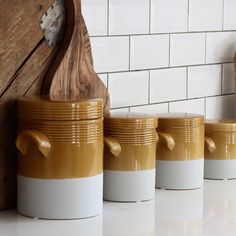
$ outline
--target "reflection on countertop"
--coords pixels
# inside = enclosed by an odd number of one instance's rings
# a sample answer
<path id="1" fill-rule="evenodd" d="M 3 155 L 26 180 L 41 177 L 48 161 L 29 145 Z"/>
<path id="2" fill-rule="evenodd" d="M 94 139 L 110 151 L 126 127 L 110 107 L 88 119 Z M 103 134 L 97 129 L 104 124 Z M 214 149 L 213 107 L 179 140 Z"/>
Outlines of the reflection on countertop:
<path id="1" fill-rule="evenodd" d="M 104 202 L 104 214 L 97 217 L 81 220 L 53 221 L 33 219 L 19 215 L 13 210 L 0 212 L 0 231 L 1 235 L 14 236 L 51 236 L 55 235 L 60 236 L 70 236 L 74 235 L 79 236 L 236 236 L 236 180 L 225 180 L 221 181 L 211 180 L 205 180 L 203 189 L 187 191 L 178 191 L 156 190 L 156 196 L 155 200 L 145 202 L 131 203 L 124 203 Z"/>

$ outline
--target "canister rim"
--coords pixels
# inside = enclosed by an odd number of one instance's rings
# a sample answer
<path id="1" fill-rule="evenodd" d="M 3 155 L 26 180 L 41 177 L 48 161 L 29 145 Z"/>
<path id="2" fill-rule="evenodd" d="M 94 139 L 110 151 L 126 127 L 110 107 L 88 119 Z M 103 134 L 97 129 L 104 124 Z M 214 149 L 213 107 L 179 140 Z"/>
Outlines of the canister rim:
<path id="1" fill-rule="evenodd" d="M 157 114 L 159 121 L 159 127 L 173 127 L 177 128 L 184 127 L 191 127 L 204 125 L 204 116 L 199 114 L 191 113 L 159 113 L 161 114 Z"/>
<path id="2" fill-rule="evenodd" d="M 77 101 L 54 101 L 50 100 L 48 96 L 35 96 L 29 97 L 25 96 L 27 97 L 22 97 L 18 99 L 18 117 L 21 118 L 29 119 L 52 120 L 78 120 L 97 119 L 103 117 L 103 100 L 98 98 L 94 99 L 85 100 L 85 99 Z"/>
<path id="3" fill-rule="evenodd" d="M 217 120 L 206 120 L 205 124 L 205 128 L 206 132 L 236 132 L 236 119 L 219 119 Z"/>

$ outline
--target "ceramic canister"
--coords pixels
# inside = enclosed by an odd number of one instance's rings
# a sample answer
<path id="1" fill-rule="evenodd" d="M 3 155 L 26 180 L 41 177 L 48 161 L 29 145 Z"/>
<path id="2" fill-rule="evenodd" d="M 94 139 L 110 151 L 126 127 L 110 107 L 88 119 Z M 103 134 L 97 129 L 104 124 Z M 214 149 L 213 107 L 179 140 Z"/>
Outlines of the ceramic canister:
<path id="1" fill-rule="evenodd" d="M 117 114 L 112 114 L 104 118 L 105 137 L 104 162 L 104 200 L 127 202 L 149 200 L 155 197 L 155 166 L 156 144 L 158 138 L 156 130 L 158 118 L 142 114 L 122 113 Z"/>
<path id="2" fill-rule="evenodd" d="M 211 121 L 206 121 L 205 126 L 205 164 L 204 177 L 211 179 L 227 179 L 236 178 L 236 120 L 213 120 Z"/>
<path id="3" fill-rule="evenodd" d="M 103 109 L 102 100 L 98 99 L 78 102 L 57 102 L 48 100 L 47 98 L 38 97 L 24 98 L 19 99 L 18 104 L 19 133 L 16 141 L 16 145 L 19 151 L 18 164 L 18 212 L 24 215 L 32 217 L 51 219 L 69 219 L 90 217 L 100 214 L 102 210 L 103 170 Z"/>
<path id="4" fill-rule="evenodd" d="M 200 115 L 194 114 L 181 113 L 177 114 L 170 113 L 168 114 L 161 114 L 158 116 L 159 120 L 158 135 L 159 133 L 159 142 L 157 152 L 157 158 L 156 163 L 157 167 L 156 180 L 156 187 L 158 188 L 182 190 L 183 189 L 193 189 L 202 187 L 203 183 L 204 155 L 204 117 Z"/>

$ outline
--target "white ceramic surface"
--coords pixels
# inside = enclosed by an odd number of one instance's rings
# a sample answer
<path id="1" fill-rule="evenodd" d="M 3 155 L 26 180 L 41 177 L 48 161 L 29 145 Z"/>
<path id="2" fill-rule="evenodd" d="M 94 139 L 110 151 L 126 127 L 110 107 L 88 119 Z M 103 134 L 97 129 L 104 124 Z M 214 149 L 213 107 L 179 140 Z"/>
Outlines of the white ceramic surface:
<path id="1" fill-rule="evenodd" d="M 189 31 L 213 31 L 222 30 L 223 16 L 223 4 L 222 0 L 189 0 Z"/>
<path id="2" fill-rule="evenodd" d="M 236 50 L 236 43 L 235 45 L 236 37 L 236 32 L 215 32 L 213 33 L 207 33 L 206 36 L 206 45 L 207 43 L 206 52 L 206 63 L 210 64 L 211 63 L 231 62 L 233 61 L 234 53 Z"/>
<path id="3" fill-rule="evenodd" d="M 236 1 L 234 0 L 224 0 L 224 30 L 235 30 L 236 28 L 236 14 L 235 16 L 236 8 Z"/>
<path id="4" fill-rule="evenodd" d="M 111 108 L 123 107 L 131 105 L 146 104 L 148 103 L 148 87 L 149 75 L 148 71 L 142 71 L 138 72 L 116 73 L 109 75 L 108 89 L 110 94 L 111 104 Z"/>
<path id="5" fill-rule="evenodd" d="M 130 69 L 133 70 L 147 69 L 156 68 L 168 67 L 169 63 L 169 35 L 165 34 L 161 35 L 147 35 L 135 36 L 131 36 L 130 47 Z"/>
<path id="6" fill-rule="evenodd" d="M 107 24 L 108 20 L 107 15 L 108 15 L 107 8 L 107 4 L 108 4 L 107 0 L 82 0 L 82 9 L 83 15 L 85 19 L 89 34 L 91 36 L 107 35 Z"/>
<path id="7" fill-rule="evenodd" d="M 117 0 L 109 0 L 109 35 L 140 34 L 145 34 L 149 33 L 149 0 L 127 0 L 123 1 Z M 132 17 L 129 16 L 132 11 Z"/>
<path id="8" fill-rule="evenodd" d="M 129 68 L 129 37 L 125 36 L 120 37 L 119 36 L 115 37 L 95 37 L 91 38 L 91 43 L 93 51 L 93 57 L 94 61 L 95 69 L 97 73 L 101 73 L 119 71 L 127 71 Z"/>
<path id="9" fill-rule="evenodd" d="M 169 108 L 170 112 L 182 112 L 195 113 L 204 115 L 205 113 L 205 99 L 201 98 L 200 99 L 196 99 L 188 100 L 184 101 L 170 102 Z"/>
<path id="10" fill-rule="evenodd" d="M 200 97 L 209 96 L 220 95 L 222 90 L 221 88 L 222 80 L 221 75 L 222 77 L 221 65 L 209 65 L 207 66 L 197 66 L 189 67 L 188 70 L 188 98 L 196 98 Z"/>
<path id="11" fill-rule="evenodd" d="M 50 219 L 71 219 L 91 217 L 102 213 L 102 202 L 103 180 L 103 174 L 86 178 L 74 179 L 53 180 L 41 179 L 36 179 L 20 176 L 17 177 L 17 185 L 18 197 L 17 201 L 18 207 L 18 212 L 24 215 L 31 217 Z"/>
<path id="12" fill-rule="evenodd" d="M 203 158 L 198 160 L 178 161 L 167 161 L 157 160 L 156 163 L 156 187 L 162 189 L 183 190 L 201 188 L 203 184 L 203 178 L 204 162 Z"/>
<path id="13" fill-rule="evenodd" d="M 236 160 L 213 160 L 205 159 L 204 164 L 204 176 L 205 178 L 214 179 L 229 179 L 236 178 Z"/>
<path id="14" fill-rule="evenodd" d="M 187 95 L 186 92 L 187 70 L 186 68 L 170 68 L 172 69 L 152 70 L 150 73 L 150 99 L 151 103 L 160 102 L 162 102 L 174 100 L 181 100 L 186 99 Z M 179 87 L 179 89 L 175 88 Z"/>
<path id="15" fill-rule="evenodd" d="M 231 119 L 235 117 L 236 112 L 235 99 L 235 95 L 226 95 L 228 96 L 212 97 L 206 98 L 206 119 Z"/>
<path id="16" fill-rule="evenodd" d="M 187 30 L 188 14 L 187 15 L 188 9 L 188 0 L 152 0 L 151 3 L 151 33 L 158 33 L 179 32 L 186 32 Z"/>
<path id="17" fill-rule="evenodd" d="M 158 104 L 143 106 L 131 107 L 130 110 L 130 112 L 145 113 L 152 114 L 156 115 L 154 114 L 161 113 L 168 113 L 168 103 L 160 103 L 162 104 Z"/>
<path id="18" fill-rule="evenodd" d="M 205 62 L 205 34 L 203 33 L 187 33 L 185 34 L 175 34 L 171 35 L 170 42 L 170 66 L 180 66 L 189 65 L 204 64 Z"/>
<path id="19" fill-rule="evenodd" d="M 105 200 L 123 202 L 129 202 L 144 201 L 152 199 L 155 197 L 155 169 L 151 170 L 139 171 L 116 171 L 104 170 L 104 195 L 103 197 Z"/>
<path id="20" fill-rule="evenodd" d="M 180 191 L 156 190 L 156 195 L 155 200 L 145 202 L 133 203 L 122 203 L 104 202 L 103 217 L 102 215 L 88 219 L 59 221 L 30 219 L 17 214 L 14 210 L 0 212 L 0 229 L 1 235 L 8 236 L 50 236 L 54 235 L 61 236 L 75 235 L 84 236 L 177 236 L 235 236 L 236 228 L 236 180 L 223 181 L 211 180 L 204 180 L 204 188 L 190 191 Z"/>

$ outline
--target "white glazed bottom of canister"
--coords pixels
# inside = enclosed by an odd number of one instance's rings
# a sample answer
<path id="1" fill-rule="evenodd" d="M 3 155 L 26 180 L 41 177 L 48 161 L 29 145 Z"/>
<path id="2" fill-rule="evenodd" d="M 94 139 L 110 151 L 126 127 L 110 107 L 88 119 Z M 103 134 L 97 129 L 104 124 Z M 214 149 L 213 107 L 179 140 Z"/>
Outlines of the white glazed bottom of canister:
<path id="1" fill-rule="evenodd" d="M 203 157 L 202 159 L 195 160 L 181 161 L 167 161 L 157 160 L 156 163 L 156 186 L 157 188 L 174 190 L 184 190 L 201 188 L 203 185 L 204 162 L 204 161 Z"/>
<path id="2" fill-rule="evenodd" d="M 204 178 L 209 179 L 235 179 L 236 177 L 236 160 L 213 160 L 205 159 L 204 168 Z"/>
<path id="3" fill-rule="evenodd" d="M 103 180 L 103 173 L 98 175 L 84 178 L 55 180 L 30 178 L 18 175 L 17 180 L 17 209 L 20 214 L 30 217 L 48 219 L 72 219 L 85 218 L 99 215 L 102 211 L 102 202 Z"/>
<path id="4" fill-rule="evenodd" d="M 150 170 L 138 171 L 120 171 L 104 170 L 104 200 L 122 202 L 130 202 L 145 201 L 153 199 L 155 196 L 155 169 Z"/>

